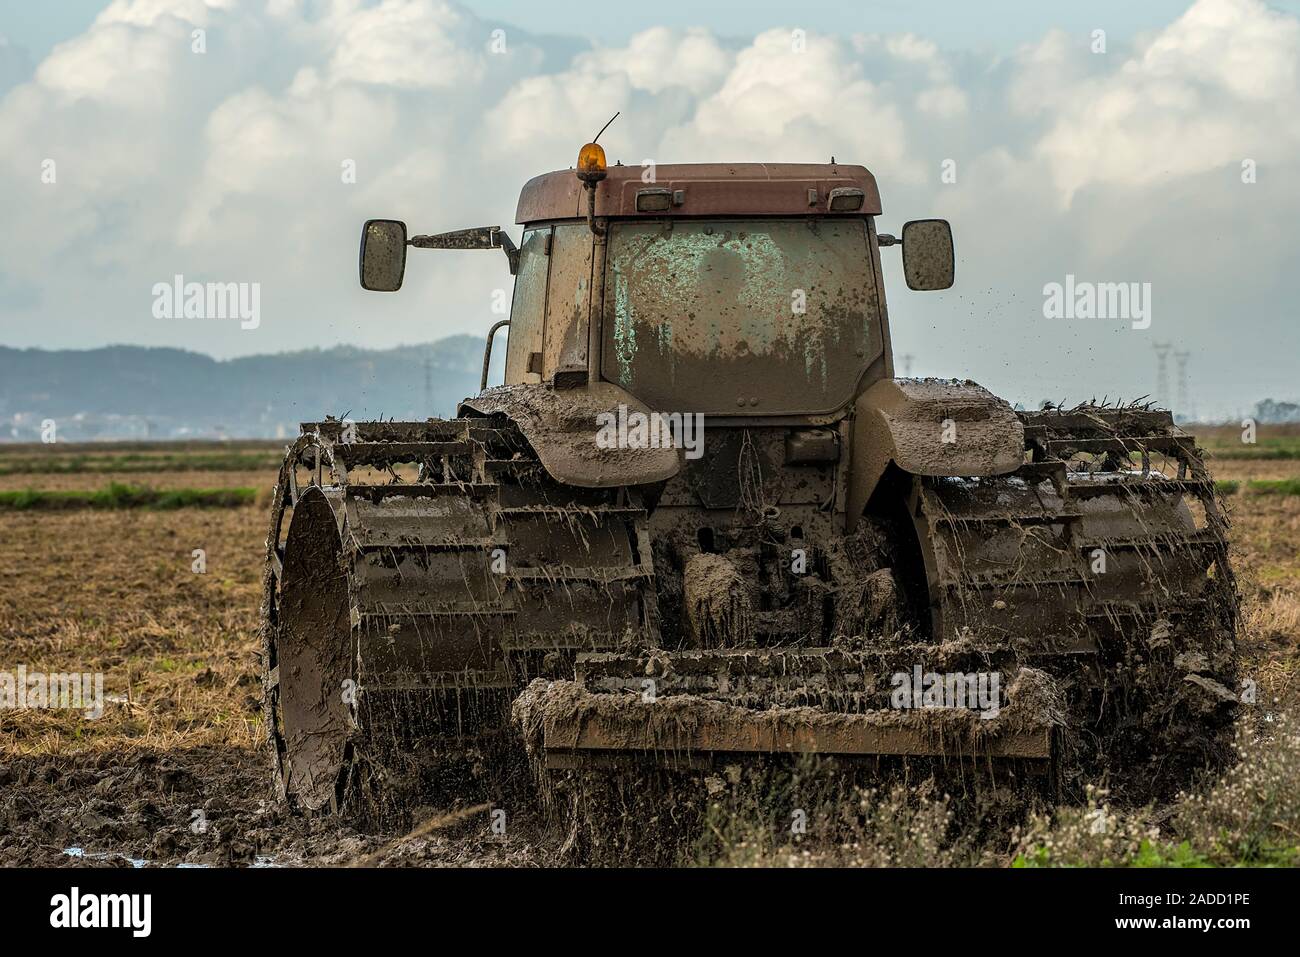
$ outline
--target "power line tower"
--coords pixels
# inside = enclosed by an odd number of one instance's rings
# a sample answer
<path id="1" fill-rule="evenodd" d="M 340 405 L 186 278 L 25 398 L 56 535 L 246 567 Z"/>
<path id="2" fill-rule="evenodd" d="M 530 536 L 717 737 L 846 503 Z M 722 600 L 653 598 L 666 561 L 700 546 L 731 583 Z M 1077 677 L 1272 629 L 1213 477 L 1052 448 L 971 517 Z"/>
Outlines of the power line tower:
<path id="1" fill-rule="evenodd" d="M 903 365 L 903 377 L 905 378 L 910 377 L 911 373 L 912 362 L 915 357 L 911 354 L 903 354 L 898 357 Z"/>
<path id="2" fill-rule="evenodd" d="M 429 355 L 425 355 L 422 362 L 423 370 L 424 400 L 423 414 L 427 417 L 433 415 L 432 364 L 432 360 Z"/>
<path id="3" fill-rule="evenodd" d="M 1156 404 L 1166 406 L 1170 403 L 1168 372 L 1168 356 L 1173 344 L 1167 342 L 1161 343 L 1157 342 L 1153 344 L 1157 359 Z"/>
<path id="4" fill-rule="evenodd" d="M 1195 421 L 1195 413 L 1190 402 L 1187 366 L 1191 353 L 1187 351 L 1175 351 L 1173 355 L 1177 365 L 1178 385 L 1178 402 L 1177 409 L 1181 418 L 1185 421 Z"/>

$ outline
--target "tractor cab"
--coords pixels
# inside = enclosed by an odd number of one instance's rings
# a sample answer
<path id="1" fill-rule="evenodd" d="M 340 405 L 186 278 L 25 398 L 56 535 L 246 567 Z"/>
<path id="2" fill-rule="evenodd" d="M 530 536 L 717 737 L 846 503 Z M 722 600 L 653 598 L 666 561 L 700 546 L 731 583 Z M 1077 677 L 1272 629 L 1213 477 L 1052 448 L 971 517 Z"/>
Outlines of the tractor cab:
<path id="1" fill-rule="evenodd" d="M 518 249 L 497 226 L 406 239 L 404 223 L 372 219 L 362 232 L 362 286 L 385 291 L 400 287 L 406 247 L 504 248 L 515 278 L 505 369 L 506 385 L 549 383 L 557 389 L 612 382 L 651 409 L 728 417 L 832 415 L 846 408 L 871 383 L 893 375 L 879 249 L 901 241 L 875 231 L 881 205 L 875 177 L 863 166 L 836 164 L 692 164 L 607 167 L 600 146 L 587 144 L 575 170 L 546 173 L 527 182 L 520 196 L 515 220 L 525 228 Z M 952 233 L 942 219 L 906 223 L 902 238 L 908 284 L 915 289 L 947 289 L 953 281 Z"/>

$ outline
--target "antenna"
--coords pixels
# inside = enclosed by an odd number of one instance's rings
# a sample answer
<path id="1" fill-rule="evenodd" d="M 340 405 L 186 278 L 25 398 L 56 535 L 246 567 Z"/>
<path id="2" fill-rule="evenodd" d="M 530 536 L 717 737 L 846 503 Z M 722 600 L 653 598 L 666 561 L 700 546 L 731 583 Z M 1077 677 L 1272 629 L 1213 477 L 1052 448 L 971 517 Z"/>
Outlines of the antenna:
<path id="1" fill-rule="evenodd" d="M 604 126 L 600 130 L 592 140 L 591 143 L 596 143 L 605 130 L 608 128 L 621 112 L 622 111 L 617 111 Z"/>

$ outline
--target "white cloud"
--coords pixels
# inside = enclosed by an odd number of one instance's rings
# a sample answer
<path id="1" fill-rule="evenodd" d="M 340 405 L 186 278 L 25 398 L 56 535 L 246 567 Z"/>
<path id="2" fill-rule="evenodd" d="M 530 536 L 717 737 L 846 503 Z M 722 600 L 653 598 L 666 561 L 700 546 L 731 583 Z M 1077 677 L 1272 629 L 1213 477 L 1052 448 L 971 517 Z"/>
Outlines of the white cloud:
<path id="1" fill-rule="evenodd" d="M 783 160 L 827 162 L 831 155 L 870 157 L 870 163 L 886 175 L 910 175 L 904 163 L 907 135 L 897 102 L 868 79 L 865 68 L 848 42 L 815 34 L 807 36 L 801 49 L 796 47 L 789 30 L 775 29 L 762 33 L 736 55 L 734 65 L 717 91 L 698 102 L 689 121 L 665 134 L 663 156 L 708 161 L 779 158 Z M 780 157 L 773 157 L 774 144 L 780 144 Z"/>
<path id="2" fill-rule="evenodd" d="M 1055 120 L 1036 148 L 1050 165 L 1064 202 L 1069 203 L 1078 191 L 1093 184 L 1139 187 L 1239 164 L 1243 158 L 1295 159 L 1300 142 L 1300 125 L 1294 120 L 1300 99 L 1300 21 L 1272 11 L 1256 0 L 1202 0 L 1134 55 L 1106 54 L 1121 59 L 1117 68 L 1040 96 L 1039 104 L 1055 106 Z M 1045 40 L 1047 56 L 1031 56 L 1032 68 L 1060 54 L 1061 36 Z"/>
<path id="3" fill-rule="evenodd" d="M 439 91 L 476 86 L 486 69 L 484 51 L 490 35 L 469 13 L 433 0 L 385 0 L 376 7 L 367 9 L 352 4 L 329 19 L 329 30 L 337 47 L 330 61 L 329 75 L 334 82 L 357 82 L 398 89 Z"/>
<path id="4" fill-rule="evenodd" d="M 672 86 L 680 86 L 699 96 L 712 91 L 726 76 L 734 61 L 734 54 L 723 47 L 720 41 L 701 28 L 694 28 L 683 31 L 654 27 L 632 36 L 626 48 L 600 49 L 578 55 L 575 65 L 592 67 L 594 72 L 606 75 L 625 74 L 630 87 L 656 94 Z"/>

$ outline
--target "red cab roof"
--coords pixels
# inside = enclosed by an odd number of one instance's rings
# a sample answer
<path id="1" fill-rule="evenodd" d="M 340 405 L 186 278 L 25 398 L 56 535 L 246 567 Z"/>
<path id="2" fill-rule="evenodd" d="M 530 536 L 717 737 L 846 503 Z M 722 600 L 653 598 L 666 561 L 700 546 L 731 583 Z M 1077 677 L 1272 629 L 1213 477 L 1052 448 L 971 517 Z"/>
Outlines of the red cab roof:
<path id="1" fill-rule="evenodd" d="M 642 166 L 611 166 L 596 190 L 596 213 L 597 217 L 759 215 L 879 215 L 882 209 L 875 177 L 864 167 L 859 165 L 738 163 L 734 164 L 667 164 L 656 166 L 654 183 L 642 181 Z M 516 215 L 517 223 L 586 217 L 586 202 L 583 186 L 572 169 L 542 174 L 528 181 L 521 192 Z M 681 202 L 664 211 L 639 213 L 636 208 L 636 193 L 650 188 L 680 191 Z M 849 212 L 829 212 L 827 204 L 831 190 L 839 186 L 863 190 L 862 208 Z"/>

